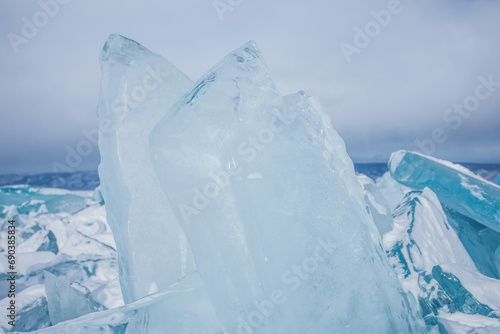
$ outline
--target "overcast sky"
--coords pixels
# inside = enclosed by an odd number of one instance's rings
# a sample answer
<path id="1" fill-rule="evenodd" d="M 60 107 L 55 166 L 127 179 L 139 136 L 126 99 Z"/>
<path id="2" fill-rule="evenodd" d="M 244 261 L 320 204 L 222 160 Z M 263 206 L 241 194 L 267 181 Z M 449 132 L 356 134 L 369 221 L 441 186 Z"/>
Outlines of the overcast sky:
<path id="1" fill-rule="evenodd" d="M 416 150 L 449 160 L 473 162 L 500 162 L 500 2 L 496 0 L 412 0 L 369 1 L 223 0 L 172 0 L 145 1 L 60 0 L 59 9 L 53 6 L 54 0 L 28 1 L 0 0 L 0 173 L 51 172 L 54 161 L 64 163 L 68 148 L 75 148 L 84 138 L 83 131 L 97 128 L 96 113 L 100 76 L 98 56 L 108 34 L 116 32 L 139 42 L 154 52 L 164 56 L 195 81 L 225 55 L 249 40 L 255 40 L 262 51 L 274 80 L 283 95 L 302 90 L 319 97 L 335 128 L 345 140 L 348 151 L 355 162 L 386 161 L 391 152 L 399 149 Z M 94 147 L 91 155 L 84 157 L 78 169 L 95 169 L 99 162 L 98 148 Z M 423 149 L 416 144 L 416 140 L 426 144 Z M 463 109 L 448 110 L 456 104 Z M 378 13 L 378 24 L 373 13 Z"/>

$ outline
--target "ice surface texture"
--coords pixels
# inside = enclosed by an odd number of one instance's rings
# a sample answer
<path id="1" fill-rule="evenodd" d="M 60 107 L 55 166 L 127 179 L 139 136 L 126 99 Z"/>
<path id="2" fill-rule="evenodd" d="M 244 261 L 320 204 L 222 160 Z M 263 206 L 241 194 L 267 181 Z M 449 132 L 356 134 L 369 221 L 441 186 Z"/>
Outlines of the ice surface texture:
<path id="1" fill-rule="evenodd" d="M 281 98 L 270 77 L 256 43 L 250 42 L 226 57 L 203 77 L 186 95 L 171 108 L 151 133 L 150 146 L 154 167 L 162 186 L 189 241 L 201 277 L 205 284 L 220 321 L 227 333 L 376 333 L 417 332 L 421 329 L 419 317 L 414 315 L 387 261 L 379 242 L 379 235 L 369 214 L 350 159 L 346 154 L 343 141 L 331 127 L 329 118 L 324 114 L 317 100 L 302 92 Z"/>
<path id="2" fill-rule="evenodd" d="M 175 218 L 153 171 L 149 154 L 148 138 L 151 130 L 165 114 L 166 110 L 192 86 L 192 82 L 164 58 L 151 52 L 139 44 L 119 35 L 111 35 L 106 43 L 100 56 L 102 73 L 101 94 L 98 109 L 98 115 L 100 127 L 99 146 L 101 154 L 101 162 L 99 169 L 102 195 L 106 203 L 107 219 L 113 232 L 117 247 L 120 267 L 120 277 L 124 299 L 128 302 L 134 301 L 149 294 L 166 288 L 194 269 L 194 263 L 184 235 Z"/>
<path id="3" fill-rule="evenodd" d="M 403 151 L 393 153 L 389 162 L 389 168 L 394 179 L 407 186 L 417 189 L 430 188 L 445 206 L 482 224 L 500 233 L 500 187 L 477 176 L 463 167 L 416 153 Z"/>

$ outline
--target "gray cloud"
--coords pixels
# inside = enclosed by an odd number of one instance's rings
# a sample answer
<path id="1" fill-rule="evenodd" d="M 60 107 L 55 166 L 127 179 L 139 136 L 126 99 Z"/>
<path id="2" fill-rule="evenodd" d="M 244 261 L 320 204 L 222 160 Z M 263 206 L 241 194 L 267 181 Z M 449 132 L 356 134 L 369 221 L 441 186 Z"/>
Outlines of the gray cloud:
<path id="1" fill-rule="evenodd" d="M 67 147 L 74 148 L 84 138 L 83 131 L 97 127 L 95 110 L 99 92 L 99 52 L 108 35 L 116 32 L 136 40 L 153 51 L 164 56 L 195 80 L 225 55 L 248 40 L 254 39 L 262 50 L 274 79 L 282 95 L 304 90 L 319 97 L 334 126 L 344 138 L 349 152 L 355 161 L 383 161 L 396 149 L 418 150 L 414 140 L 428 139 L 435 128 L 442 128 L 448 140 L 436 146 L 435 156 L 456 161 L 500 162 L 500 87 L 454 130 L 443 119 L 444 111 L 474 93 L 479 77 L 491 75 L 500 82 L 500 44 L 498 40 L 500 3 L 494 0 L 462 1 L 401 0 L 401 13 L 392 15 L 391 22 L 372 38 L 370 44 L 347 62 L 339 46 L 342 42 L 353 44 L 356 26 L 362 29 L 373 19 L 371 12 L 387 8 L 389 1 L 360 0 L 355 3 L 336 1 L 284 1 L 244 0 L 220 20 L 210 0 L 141 1 L 73 1 L 59 7 L 59 12 L 26 44 L 19 45 L 19 53 L 14 53 L 8 38 L 9 31 L 20 35 L 24 16 L 29 20 L 41 9 L 38 1 L 23 2 L 3 1 L 0 5 L 0 173 L 51 171 L 52 161 L 64 162 Z M 83 160 L 78 169 L 96 168 L 98 162 L 98 153 L 96 148 Z"/>

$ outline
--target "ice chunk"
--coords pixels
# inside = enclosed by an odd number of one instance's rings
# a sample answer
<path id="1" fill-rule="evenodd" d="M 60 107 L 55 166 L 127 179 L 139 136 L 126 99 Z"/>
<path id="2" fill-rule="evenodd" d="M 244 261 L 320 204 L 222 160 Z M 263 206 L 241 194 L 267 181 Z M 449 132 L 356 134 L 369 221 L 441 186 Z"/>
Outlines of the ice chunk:
<path id="1" fill-rule="evenodd" d="M 29 252 L 44 251 L 49 251 L 57 255 L 58 251 L 57 241 L 55 235 L 49 230 L 40 230 L 35 232 L 31 237 L 18 246 L 17 251 L 23 253 Z"/>
<path id="2" fill-rule="evenodd" d="M 103 307 L 93 300 L 89 292 L 85 294 L 71 286 L 71 285 L 58 278 L 49 272 L 44 272 L 45 282 L 45 288 L 47 297 L 50 320 L 53 325 L 68 320 L 74 319 L 89 313 L 98 311 L 103 309 Z"/>
<path id="3" fill-rule="evenodd" d="M 475 175 L 464 167 L 413 152 L 399 151 L 392 154 L 389 164 L 389 168 L 393 177 L 399 182 L 407 186 L 417 189 L 428 187 L 435 192 L 442 204 L 500 233 L 500 187 Z"/>
<path id="4" fill-rule="evenodd" d="M 123 302 L 121 289 L 119 279 L 113 279 L 109 277 L 110 275 L 103 276 L 105 284 L 102 284 L 92 291 L 92 296 L 95 301 L 107 308 L 113 308 L 121 306 L 124 304 Z M 83 284 L 89 285 L 88 281 Z"/>
<path id="5" fill-rule="evenodd" d="M 400 204 L 406 194 L 412 190 L 412 189 L 405 186 L 401 184 L 394 180 L 390 174 L 390 172 L 387 172 L 375 182 L 380 192 L 384 197 L 386 202 L 391 210 L 391 212 Z"/>
<path id="6" fill-rule="evenodd" d="M 489 307 L 481 303 L 466 289 L 458 278 L 452 273 L 443 271 L 442 266 L 435 266 L 432 270 L 432 277 L 438 282 L 440 286 L 449 297 L 460 312 L 471 314 L 478 314 L 487 316 L 490 315 L 493 310 Z M 494 287 L 498 289 L 500 285 L 498 282 Z"/>
<path id="7" fill-rule="evenodd" d="M 150 162 L 148 140 L 150 132 L 167 110 L 193 84 L 188 78 L 164 58 L 151 52 L 139 44 L 119 35 L 111 35 L 106 43 L 100 56 L 102 75 L 101 91 L 98 113 L 100 127 L 99 146 L 101 154 L 101 163 L 99 167 L 100 187 L 106 206 L 108 222 L 114 233 L 120 264 L 120 277 L 125 301 L 130 302 L 149 294 L 152 288 L 165 289 L 184 275 L 194 269 L 194 264 L 184 235 L 173 215 L 167 200 L 157 181 Z"/>
<path id="8" fill-rule="evenodd" d="M 0 207 L 2 210 L 2 212 L 0 214 L 0 218 L 4 218 L 4 222 L 12 219 L 16 217 L 19 213 L 16 205 L 0 205 Z"/>
<path id="9" fill-rule="evenodd" d="M 385 200 L 383 196 L 373 181 L 368 177 L 362 174 L 357 176 L 359 181 L 362 186 L 365 199 L 366 203 L 368 206 L 367 208 L 372 216 L 375 223 L 381 235 L 382 235 L 392 230 L 393 221 L 392 216 L 391 210 Z"/>
<path id="10" fill-rule="evenodd" d="M 362 192 L 342 140 L 331 127 L 329 119 L 322 111 L 317 100 L 301 93 L 281 98 L 269 76 L 260 52 L 254 42 L 250 42 L 226 57 L 198 82 L 192 90 L 168 112 L 151 134 L 151 151 L 155 170 L 192 247 L 198 268 L 223 327 L 229 333 L 315 333 L 348 332 L 357 333 L 420 332 L 420 321 L 412 313 L 380 246 L 378 233 L 372 219 L 366 211 Z"/>
<path id="11" fill-rule="evenodd" d="M 82 232 L 75 231 L 68 239 L 65 244 L 60 250 L 60 254 L 65 254 L 72 258 L 79 258 L 80 254 L 85 254 L 94 255 L 93 258 L 116 258 L 116 251 L 111 247 L 96 240 L 81 233 Z"/>
<path id="12" fill-rule="evenodd" d="M 78 258 L 69 260 L 65 260 L 65 256 L 57 256 L 59 261 L 55 261 L 49 266 L 45 265 L 38 268 L 30 273 L 30 279 L 43 276 L 43 270 L 48 271 L 58 277 L 64 278 L 68 281 L 78 283 L 88 288 L 94 294 L 95 300 L 106 306 L 111 305 L 123 305 L 123 301 L 120 289 L 115 284 L 111 284 L 113 281 L 118 280 L 118 268 L 116 259 L 97 259 L 91 260 L 85 258 L 89 255 L 85 254 Z M 110 297 L 114 300 L 109 300 Z"/>

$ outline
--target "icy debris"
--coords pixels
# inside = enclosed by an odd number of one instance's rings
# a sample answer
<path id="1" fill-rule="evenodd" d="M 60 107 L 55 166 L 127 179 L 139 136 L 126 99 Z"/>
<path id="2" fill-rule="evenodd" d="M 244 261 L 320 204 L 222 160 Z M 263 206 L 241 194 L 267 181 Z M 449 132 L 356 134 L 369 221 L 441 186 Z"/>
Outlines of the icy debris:
<path id="1" fill-rule="evenodd" d="M 171 286 L 164 291 L 145 297 L 133 303 L 111 309 L 93 313 L 43 329 L 32 332 L 39 334 L 54 334 L 69 333 L 73 334 L 106 333 L 112 334 L 123 333 L 197 333 L 220 334 L 224 333 L 221 329 L 202 283 L 197 275 L 189 275 L 180 282 Z"/>
<path id="2" fill-rule="evenodd" d="M 27 332 L 50 326 L 47 300 L 45 294 L 43 274 L 45 270 L 81 289 L 86 293 L 90 292 L 95 301 L 108 307 L 116 307 L 124 304 L 118 280 L 118 270 L 115 251 L 112 246 L 114 242 L 105 218 L 105 210 L 99 202 L 91 199 L 92 192 L 72 192 L 65 190 L 32 188 L 28 186 L 11 186 L 2 188 L 0 196 L 5 203 L 18 203 L 6 206 L 9 210 L 5 219 L 15 219 L 17 248 L 15 269 L 17 273 L 16 280 L 17 321 L 14 330 Z M 40 209 L 55 198 L 66 199 L 76 198 L 81 203 L 86 203 L 84 209 L 72 214 L 67 212 L 52 212 Z M 6 284 L 8 284 L 6 250 L 2 248 L 0 252 L 0 299 L 0 306 L 9 303 Z M 7 233 L 4 225 L 0 232 L 0 244 L 6 245 Z M 9 331 L 13 329 L 0 321 L 0 331 Z M 27 208 L 36 206 L 41 203 L 39 209 L 17 211 L 18 207 Z M 58 208 L 74 212 L 73 206 L 63 206 Z"/>

